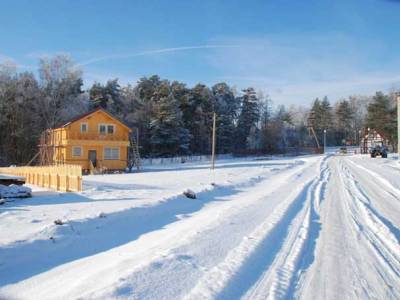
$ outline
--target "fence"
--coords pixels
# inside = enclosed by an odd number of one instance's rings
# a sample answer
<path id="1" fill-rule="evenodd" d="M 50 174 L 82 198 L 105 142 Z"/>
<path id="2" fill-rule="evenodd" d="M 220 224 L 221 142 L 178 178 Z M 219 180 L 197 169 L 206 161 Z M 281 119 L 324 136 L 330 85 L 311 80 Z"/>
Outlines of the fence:
<path id="1" fill-rule="evenodd" d="M 211 161 L 211 155 L 191 155 L 193 156 L 187 155 L 189 156 L 179 156 L 163 158 L 142 158 L 141 161 L 141 165 L 144 166 L 162 165 L 167 164 L 178 164 L 186 162 L 202 162 Z M 232 158 L 232 154 L 219 154 L 215 156 L 218 159 L 227 159 Z"/>
<path id="2" fill-rule="evenodd" d="M 80 165 L 66 165 L 50 166 L 20 167 L 0 167 L 0 174 L 6 174 L 20 176 L 24 177 L 26 183 L 54 189 L 58 191 L 63 191 L 67 192 L 74 191 L 82 191 L 82 169 Z"/>

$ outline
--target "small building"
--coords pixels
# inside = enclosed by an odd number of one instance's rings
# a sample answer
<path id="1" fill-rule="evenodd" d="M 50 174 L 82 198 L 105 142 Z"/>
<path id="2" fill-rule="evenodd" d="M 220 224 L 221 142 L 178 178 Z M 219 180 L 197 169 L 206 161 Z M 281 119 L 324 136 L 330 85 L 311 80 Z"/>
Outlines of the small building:
<path id="1" fill-rule="evenodd" d="M 102 109 L 98 109 L 81 115 L 57 128 L 48 130 L 43 134 L 40 147 L 47 149 L 45 150 L 41 149 L 41 161 L 46 160 L 51 164 L 76 164 L 81 165 L 83 170 L 89 170 L 92 174 L 96 170 L 122 170 L 126 168 L 128 164 L 128 152 L 130 144 L 130 137 L 131 129 L 108 112 Z"/>
<path id="2" fill-rule="evenodd" d="M 370 149 L 377 146 L 382 146 L 387 145 L 387 140 L 377 131 L 373 129 L 368 129 L 366 131 L 361 139 L 360 144 L 360 153 L 364 154 L 369 153 Z"/>

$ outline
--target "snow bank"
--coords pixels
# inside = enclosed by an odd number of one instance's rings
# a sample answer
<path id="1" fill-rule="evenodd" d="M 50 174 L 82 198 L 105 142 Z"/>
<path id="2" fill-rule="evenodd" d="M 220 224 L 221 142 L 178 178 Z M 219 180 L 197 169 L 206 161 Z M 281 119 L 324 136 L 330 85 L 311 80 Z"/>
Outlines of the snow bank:
<path id="1" fill-rule="evenodd" d="M 10 186 L 0 185 L 0 198 L 22 198 L 31 197 L 32 193 L 32 190 L 28 187 L 25 186 L 11 185 Z"/>

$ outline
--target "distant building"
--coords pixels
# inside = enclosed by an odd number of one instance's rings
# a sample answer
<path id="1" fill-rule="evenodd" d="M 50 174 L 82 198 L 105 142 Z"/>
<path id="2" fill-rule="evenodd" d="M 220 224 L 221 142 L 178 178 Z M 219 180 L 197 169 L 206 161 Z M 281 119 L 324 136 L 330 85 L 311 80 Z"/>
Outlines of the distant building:
<path id="1" fill-rule="evenodd" d="M 84 114 L 72 120 L 57 128 L 47 130 L 42 137 L 41 146 L 41 158 L 42 164 L 77 164 L 81 165 L 83 170 L 89 170 L 92 174 L 96 170 L 122 170 L 126 168 L 128 164 L 128 148 L 130 145 L 130 137 L 131 129 L 109 113 L 102 109 L 98 109 Z"/>
<path id="2" fill-rule="evenodd" d="M 360 144 L 360 152 L 366 154 L 367 152 L 368 154 L 370 149 L 376 146 L 382 146 L 387 145 L 387 140 L 377 131 L 373 129 L 368 129 L 366 131 L 361 139 Z"/>

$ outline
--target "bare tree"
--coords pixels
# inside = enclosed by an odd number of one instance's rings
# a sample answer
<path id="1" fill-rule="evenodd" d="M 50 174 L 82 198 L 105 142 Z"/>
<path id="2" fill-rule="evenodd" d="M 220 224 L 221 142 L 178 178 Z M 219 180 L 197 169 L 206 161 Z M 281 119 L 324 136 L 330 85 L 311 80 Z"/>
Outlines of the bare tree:
<path id="1" fill-rule="evenodd" d="M 81 89 L 83 82 L 81 77 L 83 72 L 76 66 L 68 55 L 61 54 L 50 58 L 47 57 L 40 60 L 39 72 L 40 78 L 40 83 L 42 90 L 42 96 L 38 104 L 40 107 L 40 114 L 47 128 L 53 128 L 61 122 L 70 117 L 76 112 L 77 105 L 81 105 L 84 98 L 80 97 L 82 93 Z"/>

